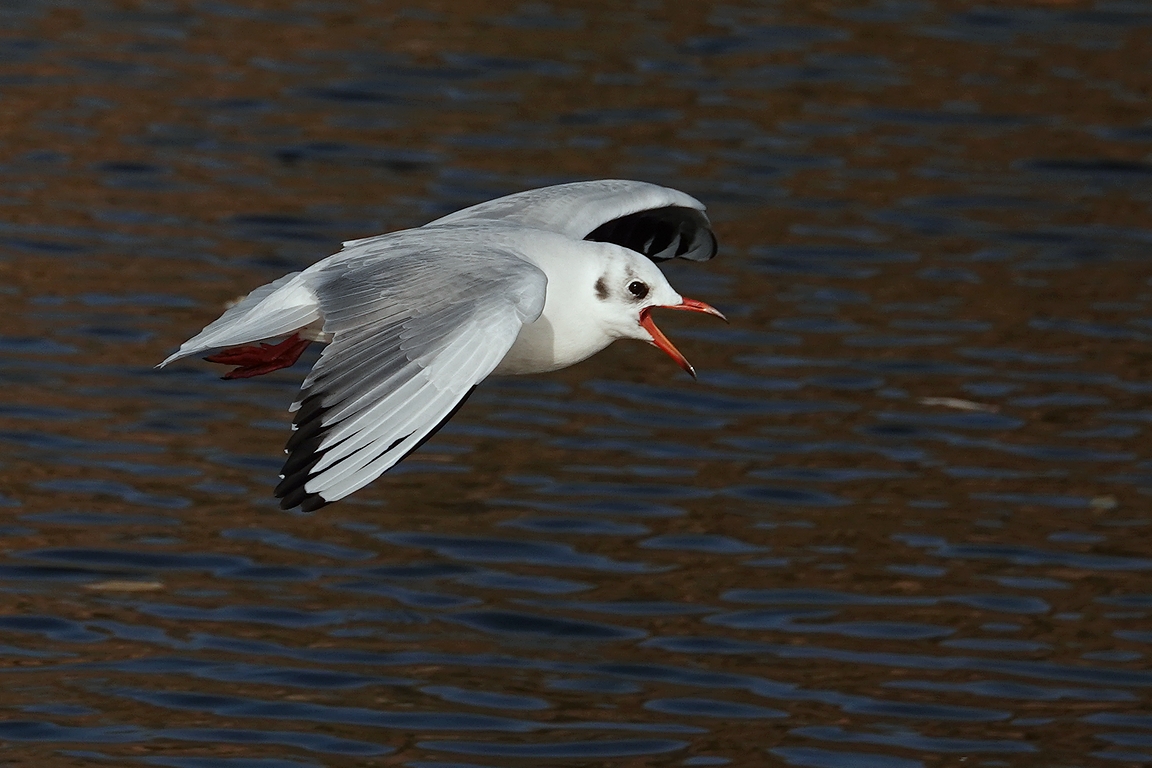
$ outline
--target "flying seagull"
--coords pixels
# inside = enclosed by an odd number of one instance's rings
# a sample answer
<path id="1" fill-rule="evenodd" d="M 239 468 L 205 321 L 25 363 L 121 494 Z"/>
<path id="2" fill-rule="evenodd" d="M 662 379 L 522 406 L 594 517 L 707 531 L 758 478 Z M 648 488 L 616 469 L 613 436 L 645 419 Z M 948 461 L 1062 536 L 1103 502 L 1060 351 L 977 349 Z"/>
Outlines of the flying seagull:
<path id="1" fill-rule="evenodd" d="M 724 315 L 704 302 L 680 296 L 654 263 L 675 257 L 704 262 L 716 254 L 716 241 L 702 203 L 682 192 L 638 181 L 598 180 L 532 189 L 472 206 L 417 228 L 346 242 L 340 252 L 252 291 L 157 366 L 207 352 L 206 361 L 237 366 L 223 378 L 248 378 L 292 365 L 312 341 L 326 344 L 290 410 L 296 414 L 276 495 L 284 509 L 316 510 L 367 485 L 431 437 L 487 376 L 547 372 L 576 364 L 621 338 L 649 341 L 695 377 L 692 366 L 654 324 L 649 310 L 665 308 Z"/>

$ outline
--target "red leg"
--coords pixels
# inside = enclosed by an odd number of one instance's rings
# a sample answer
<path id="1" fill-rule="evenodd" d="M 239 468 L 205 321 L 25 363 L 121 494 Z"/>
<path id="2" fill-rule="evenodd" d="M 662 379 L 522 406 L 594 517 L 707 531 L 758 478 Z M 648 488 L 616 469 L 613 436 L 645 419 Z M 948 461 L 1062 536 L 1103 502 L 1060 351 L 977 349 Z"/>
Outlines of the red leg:
<path id="1" fill-rule="evenodd" d="M 305 339 L 300 338 L 299 334 L 294 334 L 276 345 L 262 343 L 258 346 L 246 346 L 231 348 L 204 358 L 206 361 L 239 366 L 222 376 L 225 379 L 250 378 L 293 365 L 311 342 Z"/>

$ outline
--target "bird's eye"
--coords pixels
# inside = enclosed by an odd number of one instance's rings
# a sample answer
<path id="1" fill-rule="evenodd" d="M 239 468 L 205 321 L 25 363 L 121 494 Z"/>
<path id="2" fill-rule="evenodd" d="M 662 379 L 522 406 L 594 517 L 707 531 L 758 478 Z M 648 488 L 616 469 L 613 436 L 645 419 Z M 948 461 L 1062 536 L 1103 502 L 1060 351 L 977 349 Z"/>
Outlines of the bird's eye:
<path id="1" fill-rule="evenodd" d="M 641 299 L 648 295 L 649 290 L 648 285 L 641 281 L 635 280 L 628 285 L 628 291 L 636 298 Z"/>

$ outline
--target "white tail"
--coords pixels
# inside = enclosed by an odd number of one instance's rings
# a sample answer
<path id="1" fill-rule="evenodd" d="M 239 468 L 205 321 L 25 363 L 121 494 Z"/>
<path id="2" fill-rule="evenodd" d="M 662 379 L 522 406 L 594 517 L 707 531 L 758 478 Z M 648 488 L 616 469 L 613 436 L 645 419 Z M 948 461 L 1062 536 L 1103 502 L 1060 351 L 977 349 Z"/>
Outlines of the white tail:
<path id="1" fill-rule="evenodd" d="M 318 321 L 321 317 L 316 296 L 297 272 L 285 276 L 271 283 L 258 287 L 227 310 L 198 334 L 182 344 L 178 350 L 156 367 L 163 367 L 173 361 L 203 353 L 287 336 Z"/>

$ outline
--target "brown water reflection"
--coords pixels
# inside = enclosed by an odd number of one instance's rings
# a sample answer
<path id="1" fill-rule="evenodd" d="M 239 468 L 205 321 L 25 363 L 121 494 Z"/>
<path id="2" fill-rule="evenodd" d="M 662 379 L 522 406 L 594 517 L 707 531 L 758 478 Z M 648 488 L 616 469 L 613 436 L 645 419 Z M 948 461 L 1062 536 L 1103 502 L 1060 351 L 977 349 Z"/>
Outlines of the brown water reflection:
<path id="1" fill-rule="evenodd" d="M 1148 693 L 1152 460 L 1146 447 L 1152 329 L 1149 208 L 1151 15 L 1141 3 L 609 4 L 26 3 L 1 10 L 0 240 L 6 311 L 0 344 L 3 535 L 4 757 L 15 764 L 296 765 L 798 765 L 802 766 L 1135 765 L 1152 762 Z M 310 517 L 277 512 L 271 494 L 300 372 L 227 383 L 201 363 L 157 373 L 151 367 L 240 292 L 329 253 L 340 240 L 420 223 L 453 209 L 517 189 L 590 176 L 639 178 L 685 189 L 709 204 L 722 243 L 720 259 L 667 269 L 673 283 L 722 308 L 734 322 L 720 329 L 669 316 L 666 330 L 702 373 L 695 385 L 653 350 L 622 344 L 569 371 L 484 386 L 441 436 L 373 488 Z"/>

